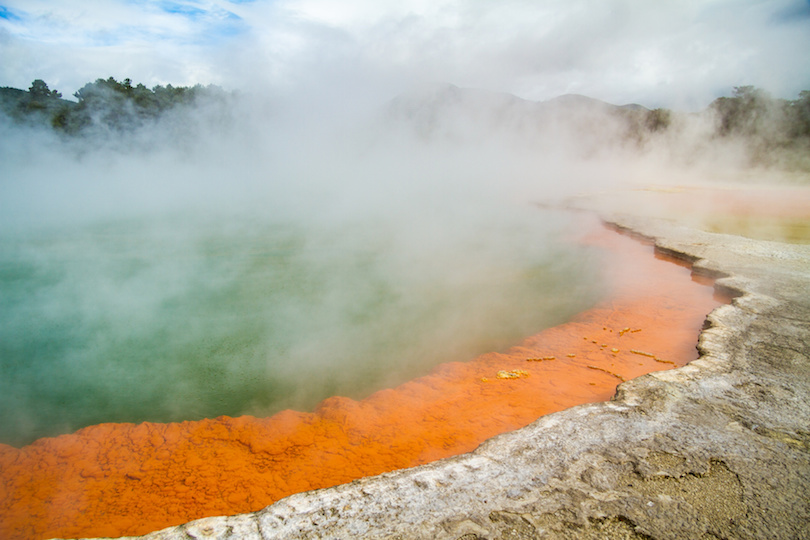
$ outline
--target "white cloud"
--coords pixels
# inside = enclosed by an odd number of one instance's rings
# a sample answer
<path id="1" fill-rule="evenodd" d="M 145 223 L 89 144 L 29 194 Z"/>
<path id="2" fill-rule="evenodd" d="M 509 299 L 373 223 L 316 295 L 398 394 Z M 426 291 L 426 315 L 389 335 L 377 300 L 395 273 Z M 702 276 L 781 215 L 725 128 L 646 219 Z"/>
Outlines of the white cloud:
<path id="1" fill-rule="evenodd" d="M 735 85 L 754 84 L 786 98 L 810 86 L 810 70 L 802 53 L 810 49 L 810 7 L 800 0 L 735 0 L 685 1 L 595 0 L 541 1 L 507 0 L 503 2 L 447 0 L 375 1 L 291 0 L 236 2 L 225 0 L 91 0 L 79 3 L 63 0 L 6 0 L 7 16 L 0 17 L 0 85 L 27 86 L 33 78 L 43 78 L 54 86 L 63 83 L 68 94 L 95 77 L 128 77 L 149 85 L 170 82 L 174 84 L 215 83 L 233 88 L 258 83 L 263 85 L 339 87 L 347 92 L 365 89 L 382 96 L 431 80 L 516 93 L 529 99 L 545 99 L 564 93 L 581 93 L 614 102 L 698 107 Z"/>

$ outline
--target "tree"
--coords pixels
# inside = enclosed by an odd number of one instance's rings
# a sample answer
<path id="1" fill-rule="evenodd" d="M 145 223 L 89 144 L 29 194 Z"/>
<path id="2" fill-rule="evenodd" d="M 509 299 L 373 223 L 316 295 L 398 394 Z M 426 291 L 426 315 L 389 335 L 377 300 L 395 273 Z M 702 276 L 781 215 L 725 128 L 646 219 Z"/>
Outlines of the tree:
<path id="1" fill-rule="evenodd" d="M 116 131 L 121 133 L 133 131 L 149 123 L 155 123 L 165 114 L 174 109 L 188 109 L 204 98 L 208 104 L 214 100 L 223 101 L 227 96 L 222 89 L 214 86 L 175 87 L 171 85 L 157 86 L 151 89 L 126 77 L 120 83 L 113 76 L 86 84 L 74 93 L 79 103 L 59 99 L 62 93 L 50 89 L 43 79 L 35 79 L 27 92 L 15 89 L 14 106 L 3 103 L 6 94 L 0 92 L 0 108 L 6 109 L 18 120 L 34 123 L 48 122 L 53 129 L 67 135 L 90 134 L 98 130 L 105 133 Z"/>
<path id="2" fill-rule="evenodd" d="M 666 130 L 670 125 L 672 121 L 672 113 L 667 109 L 657 108 L 647 112 L 644 120 L 645 126 L 650 132 L 656 132 Z"/>
<path id="3" fill-rule="evenodd" d="M 799 93 L 799 98 L 789 103 L 789 108 L 791 115 L 791 135 L 795 137 L 810 137 L 810 91 L 804 90 Z"/>
<path id="4" fill-rule="evenodd" d="M 36 99 L 57 98 L 61 98 L 63 95 L 55 90 L 50 90 L 47 84 L 41 79 L 37 79 L 32 82 L 32 84 L 28 92 Z"/>
<path id="5" fill-rule="evenodd" d="M 721 135 L 735 135 L 752 136 L 758 134 L 764 126 L 767 117 L 775 105 L 774 100 L 764 91 L 753 86 L 734 86 L 733 97 L 721 97 L 714 101 L 711 106 L 718 116 L 719 124 L 718 128 Z"/>

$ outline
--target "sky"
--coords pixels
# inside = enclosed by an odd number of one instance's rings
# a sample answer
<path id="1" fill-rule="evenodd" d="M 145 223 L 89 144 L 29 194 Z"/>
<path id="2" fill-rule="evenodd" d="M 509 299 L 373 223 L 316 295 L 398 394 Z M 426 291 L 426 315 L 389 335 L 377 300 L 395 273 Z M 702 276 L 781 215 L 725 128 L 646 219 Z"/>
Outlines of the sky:
<path id="1" fill-rule="evenodd" d="M 336 99 L 385 100 L 420 86 L 445 83 L 510 93 L 529 100 L 544 100 L 568 93 L 583 94 L 617 104 L 635 103 L 696 111 L 722 95 L 730 95 L 734 86 L 755 85 L 780 98 L 795 99 L 801 90 L 810 89 L 810 0 L 373 0 L 0 0 L 0 86 L 27 88 L 38 77 L 68 98 L 86 83 L 111 76 L 147 85 L 216 84 L 228 89 L 276 93 L 300 93 Z"/>

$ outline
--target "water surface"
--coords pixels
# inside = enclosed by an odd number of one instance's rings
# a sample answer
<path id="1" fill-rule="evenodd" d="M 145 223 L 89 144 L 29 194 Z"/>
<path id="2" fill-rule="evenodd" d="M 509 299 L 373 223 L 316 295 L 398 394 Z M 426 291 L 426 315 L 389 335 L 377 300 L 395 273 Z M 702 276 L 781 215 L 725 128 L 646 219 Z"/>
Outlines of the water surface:
<path id="1" fill-rule="evenodd" d="M 286 408 L 308 411 L 327 396 L 342 395 L 358 399 L 426 373 L 439 362 L 469 359 L 486 351 L 500 350 L 541 329 L 562 322 L 593 303 L 598 295 L 589 250 L 570 241 L 570 217 L 526 207 L 501 207 L 459 216 L 415 216 L 404 223 L 384 216 L 322 221 L 251 215 L 204 215 L 191 213 L 119 219 L 8 234 L 0 242 L 0 412 L 0 442 L 17 446 L 100 422 L 165 422 L 247 414 L 265 416 Z"/>

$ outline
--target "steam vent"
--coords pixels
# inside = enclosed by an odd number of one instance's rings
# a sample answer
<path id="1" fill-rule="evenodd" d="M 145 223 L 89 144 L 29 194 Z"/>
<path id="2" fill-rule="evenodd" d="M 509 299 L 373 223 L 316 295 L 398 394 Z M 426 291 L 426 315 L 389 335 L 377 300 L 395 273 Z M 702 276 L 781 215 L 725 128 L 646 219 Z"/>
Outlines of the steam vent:
<path id="1" fill-rule="evenodd" d="M 810 527 L 809 389 L 810 248 L 699 231 L 652 218 L 614 215 L 583 240 L 610 251 L 604 271 L 610 285 L 604 300 L 567 323 L 542 331 L 505 351 L 488 353 L 465 363 L 445 363 L 427 375 L 359 401 L 334 396 L 310 413 L 287 411 L 268 418 L 239 417 L 167 424 L 101 424 L 67 435 L 39 440 L 23 448 L 1 447 L 3 539 L 145 535 L 152 539 L 219 538 L 730 538 L 807 538 Z"/>

